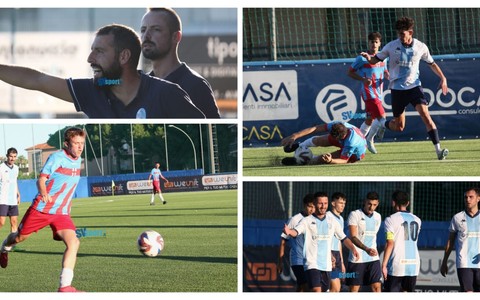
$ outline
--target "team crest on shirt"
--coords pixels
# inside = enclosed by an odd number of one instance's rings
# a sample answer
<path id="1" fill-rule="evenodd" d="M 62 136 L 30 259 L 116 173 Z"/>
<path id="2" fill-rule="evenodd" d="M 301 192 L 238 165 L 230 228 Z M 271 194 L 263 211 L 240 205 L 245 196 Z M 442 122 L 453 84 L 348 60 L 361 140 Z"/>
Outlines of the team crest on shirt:
<path id="1" fill-rule="evenodd" d="M 136 115 L 136 119 L 146 119 L 147 115 L 145 108 L 141 108 L 137 111 Z"/>

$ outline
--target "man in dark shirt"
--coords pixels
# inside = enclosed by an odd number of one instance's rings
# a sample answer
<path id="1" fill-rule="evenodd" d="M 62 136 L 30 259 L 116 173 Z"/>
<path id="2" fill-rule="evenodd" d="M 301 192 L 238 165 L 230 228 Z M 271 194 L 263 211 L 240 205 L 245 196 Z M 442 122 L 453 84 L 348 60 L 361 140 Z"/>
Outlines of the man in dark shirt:
<path id="1" fill-rule="evenodd" d="M 82 111 L 91 118 L 205 118 L 204 114 L 193 104 L 187 94 L 178 85 L 162 80 L 157 79 L 137 71 L 137 67 L 141 50 L 140 40 L 134 31 L 129 27 L 115 24 L 106 26 L 98 30 L 88 59 L 93 71 L 93 79 L 65 79 L 45 74 L 33 69 L 23 67 L 0 65 L 0 80 L 19 87 L 41 91 L 57 98 L 73 103 L 78 111 Z"/>
<path id="2" fill-rule="evenodd" d="M 144 16 L 142 20 L 141 30 L 142 50 L 144 57 L 152 61 L 153 69 L 150 75 L 170 81 L 179 85 L 182 89 L 186 91 L 193 102 L 205 115 L 208 118 L 220 118 L 220 116 L 214 95 L 211 87 L 208 81 L 199 74 L 193 70 L 185 63 L 180 61 L 178 55 L 178 46 L 182 37 L 182 27 L 181 20 L 177 13 L 172 9 L 166 8 L 150 8 Z"/>

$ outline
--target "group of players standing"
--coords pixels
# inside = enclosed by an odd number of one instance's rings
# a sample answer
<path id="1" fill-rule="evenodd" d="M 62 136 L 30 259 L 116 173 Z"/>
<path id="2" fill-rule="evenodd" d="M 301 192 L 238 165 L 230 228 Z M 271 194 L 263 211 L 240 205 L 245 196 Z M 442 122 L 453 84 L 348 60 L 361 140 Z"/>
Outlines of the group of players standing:
<path id="1" fill-rule="evenodd" d="M 347 224 L 349 233 L 348 238 L 344 231 L 344 220 L 342 216 L 347 200 L 345 193 L 337 192 L 331 196 L 331 210 L 327 211 L 329 203 L 328 195 L 324 191 L 306 195 L 303 200 L 304 210 L 292 217 L 284 227 L 280 245 L 278 271 L 283 272 L 285 248 L 287 241 L 291 239 L 290 264 L 297 281 L 297 291 L 329 292 L 340 292 L 343 278 L 350 292 L 358 292 L 362 286 L 370 286 L 373 292 L 382 292 L 382 279 L 384 292 L 414 292 L 420 268 L 420 258 L 417 243 L 422 223 L 421 219 L 407 210 L 410 204 L 410 195 L 404 191 L 398 190 L 391 195 L 392 205 L 396 212 L 384 219 L 384 227 L 386 242 L 382 263 L 377 248 L 377 235 L 382 222 L 380 214 L 375 211 L 380 202 L 378 192 L 368 192 L 364 200 L 362 208 L 353 211 L 348 215 Z M 478 240 L 480 233 L 480 213 L 478 207 L 480 200 L 480 188 L 469 188 L 464 194 L 465 210 L 456 214 L 451 220 L 449 228 L 450 234 L 446 245 L 440 273 L 445 277 L 448 272 L 448 258 L 453 248 L 456 247 L 456 266 L 461 292 L 480 292 L 480 262 L 478 258 L 480 247 Z M 342 244 L 349 249 L 347 265 L 343 257 Z"/>

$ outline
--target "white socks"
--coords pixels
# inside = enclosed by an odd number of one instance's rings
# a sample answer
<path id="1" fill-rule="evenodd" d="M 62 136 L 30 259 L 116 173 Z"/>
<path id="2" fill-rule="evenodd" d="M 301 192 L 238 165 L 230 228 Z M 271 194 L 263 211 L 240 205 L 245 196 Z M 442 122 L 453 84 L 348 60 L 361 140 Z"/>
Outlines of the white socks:
<path id="1" fill-rule="evenodd" d="M 370 130 L 371 126 L 366 124 L 364 121 L 360 127 L 360 129 L 364 136 L 366 136 Z"/>
<path id="2" fill-rule="evenodd" d="M 317 146 L 313 143 L 313 139 L 317 137 L 315 136 L 313 137 L 312 137 L 306 140 L 299 144 L 301 147 L 305 147 L 307 148 L 311 147 L 315 147 Z"/>
<path id="3" fill-rule="evenodd" d="M 370 131 L 367 135 L 366 137 L 367 141 L 373 141 L 374 137 L 377 133 L 380 128 L 381 127 L 383 126 L 382 123 L 383 122 L 386 120 L 382 118 L 380 121 L 377 119 L 375 119 L 372 123 Z"/>
<path id="4" fill-rule="evenodd" d="M 63 268 L 61 273 L 60 276 L 60 288 L 68 286 L 71 286 L 71 284 L 73 280 L 74 273 L 72 269 L 64 268 Z"/>

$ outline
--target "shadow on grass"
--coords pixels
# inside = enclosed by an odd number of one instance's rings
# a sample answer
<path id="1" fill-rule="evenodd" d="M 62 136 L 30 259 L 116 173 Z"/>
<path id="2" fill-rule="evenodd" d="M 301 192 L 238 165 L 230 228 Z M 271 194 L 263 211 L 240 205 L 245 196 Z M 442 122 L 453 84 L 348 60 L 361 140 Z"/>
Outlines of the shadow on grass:
<path id="1" fill-rule="evenodd" d="M 132 259 L 143 259 L 141 260 L 150 259 L 154 259 L 171 260 L 189 262 L 216 263 L 225 264 L 237 264 L 237 258 L 233 257 L 198 257 L 176 256 L 160 255 L 160 256 L 153 258 L 146 257 L 141 254 L 104 254 L 82 253 L 78 253 L 77 256 L 78 258 L 85 257 L 102 257 L 109 258 Z M 61 256 L 65 253 L 61 252 L 55 252 L 35 251 L 31 251 L 25 250 L 20 253 L 25 254 L 48 255 L 59 255 Z"/>

